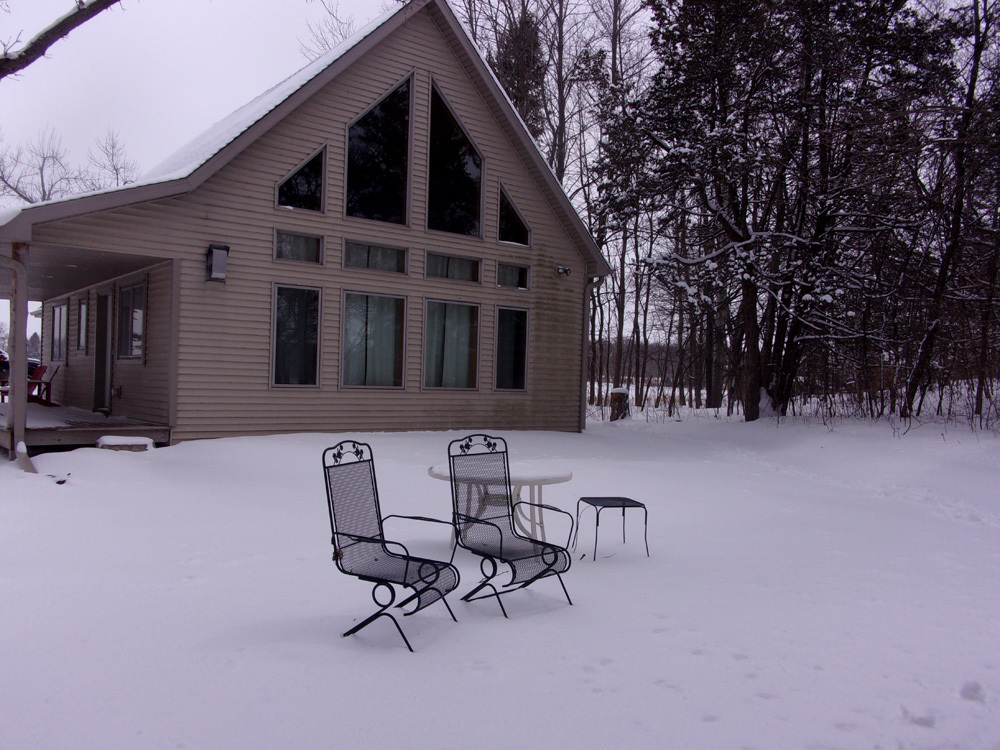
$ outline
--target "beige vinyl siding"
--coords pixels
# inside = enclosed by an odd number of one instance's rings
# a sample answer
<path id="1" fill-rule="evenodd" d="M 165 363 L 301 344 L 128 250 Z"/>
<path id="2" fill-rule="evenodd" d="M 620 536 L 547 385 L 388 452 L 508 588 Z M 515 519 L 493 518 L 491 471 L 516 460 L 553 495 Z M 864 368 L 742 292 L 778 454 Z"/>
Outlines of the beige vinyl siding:
<path id="1" fill-rule="evenodd" d="M 36 241 L 176 259 L 179 296 L 176 302 L 176 397 L 173 439 L 279 432 L 473 428 L 578 430 L 586 263 L 430 16 L 423 10 L 189 195 L 36 227 Z M 347 125 L 411 74 L 414 100 L 411 144 L 409 225 L 401 226 L 344 216 Z M 425 230 L 430 86 L 433 80 L 483 155 L 484 237 L 473 238 Z M 341 388 L 340 381 L 343 294 L 347 291 L 398 296 L 407 299 L 403 390 Z M 478 386 L 473 392 L 423 388 L 424 315 L 427 299 L 476 304 L 480 309 Z M 274 284 L 321 288 L 319 387 L 271 387 Z M 495 319 L 497 306 L 530 310 L 526 392 L 494 392 Z M 277 208 L 274 188 L 305 159 L 325 145 L 327 179 L 325 212 Z M 408 274 L 342 268 L 344 239 L 403 247 L 408 250 Z M 482 260 L 481 284 L 424 278 L 426 252 L 471 256 Z M 153 404 L 148 413 L 167 414 L 168 370 L 159 359 L 142 368 L 150 378 L 145 391 L 132 373 L 122 374 L 123 406 L 146 393 Z M 323 237 L 323 264 L 274 261 L 274 228 Z M 501 181 L 531 230 L 532 248 L 497 243 L 497 203 Z M 210 242 L 231 246 L 227 283 L 205 282 L 204 252 Z M 530 291 L 496 288 L 496 261 L 531 266 Z M 169 298 L 159 298 L 148 324 L 169 341 Z M 558 277 L 554 269 L 561 265 L 574 269 L 570 277 Z M 171 272 L 163 271 L 167 291 Z"/>

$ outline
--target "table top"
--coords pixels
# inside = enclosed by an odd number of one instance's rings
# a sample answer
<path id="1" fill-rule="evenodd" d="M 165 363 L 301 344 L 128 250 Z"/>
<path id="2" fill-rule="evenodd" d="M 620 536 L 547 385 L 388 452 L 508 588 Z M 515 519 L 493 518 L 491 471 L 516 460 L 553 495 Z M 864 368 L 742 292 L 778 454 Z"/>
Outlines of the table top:
<path id="1" fill-rule="evenodd" d="M 570 481 L 573 476 L 571 471 L 558 468 L 543 462 L 535 461 L 511 462 L 509 466 L 511 484 L 516 486 L 527 485 L 533 485 L 538 486 L 556 484 Z M 429 467 L 428 473 L 432 478 L 450 481 L 450 473 L 448 464 L 440 464 Z"/>
<path id="2" fill-rule="evenodd" d="M 623 508 L 640 507 L 645 508 L 644 504 L 638 501 L 625 497 L 581 497 L 577 503 L 586 503 L 596 507 L 611 508 Z"/>

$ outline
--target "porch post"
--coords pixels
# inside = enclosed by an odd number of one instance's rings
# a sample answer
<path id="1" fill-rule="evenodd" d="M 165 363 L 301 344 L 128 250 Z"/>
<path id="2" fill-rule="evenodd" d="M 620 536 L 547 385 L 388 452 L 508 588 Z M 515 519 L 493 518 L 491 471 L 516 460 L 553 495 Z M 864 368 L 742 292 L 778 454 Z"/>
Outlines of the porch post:
<path id="1" fill-rule="evenodd" d="M 10 453 L 10 460 L 18 460 L 23 469 L 31 473 L 37 473 L 29 458 L 24 444 L 26 428 L 27 402 L 27 338 L 29 249 L 26 243 L 12 243 L 11 259 L 0 256 L 0 266 L 6 266 L 11 270 L 12 288 L 10 307 L 9 353 L 10 357 L 8 383 L 9 387 L 6 429 L 12 433 L 12 449 Z"/>

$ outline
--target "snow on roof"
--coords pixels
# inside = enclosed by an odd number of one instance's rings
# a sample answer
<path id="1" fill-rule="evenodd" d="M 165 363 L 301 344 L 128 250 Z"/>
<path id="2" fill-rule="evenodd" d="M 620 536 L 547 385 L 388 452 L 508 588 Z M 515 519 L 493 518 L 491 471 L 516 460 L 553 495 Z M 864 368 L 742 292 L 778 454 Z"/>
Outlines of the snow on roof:
<path id="1" fill-rule="evenodd" d="M 287 78 L 226 117 L 174 153 L 143 176 L 136 184 L 153 184 L 187 177 L 241 134 L 354 47 L 394 15 L 402 10 L 398 6 L 379 16 L 349 38 Z"/>

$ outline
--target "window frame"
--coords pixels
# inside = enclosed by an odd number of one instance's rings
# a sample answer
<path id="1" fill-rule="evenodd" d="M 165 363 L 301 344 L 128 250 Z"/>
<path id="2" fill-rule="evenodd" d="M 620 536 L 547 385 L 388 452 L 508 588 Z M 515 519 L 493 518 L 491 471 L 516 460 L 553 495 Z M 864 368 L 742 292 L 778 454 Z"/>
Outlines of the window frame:
<path id="1" fill-rule="evenodd" d="M 273 241 L 273 255 L 272 260 L 281 263 L 304 264 L 315 266 L 325 266 L 325 261 L 326 249 L 325 236 L 321 234 L 281 228 L 282 227 L 275 227 Z M 318 256 L 318 260 L 315 261 L 284 257 L 278 257 L 278 243 L 279 235 L 287 235 L 319 240 Z"/>
<path id="2" fill-rule="evenodd" d="M 282 282 L 272 282 L 272 316 L 270 329 L 271 343 L 271 352 L 269 374 L 269 388 L 280 390 L 289 389 L 319 389 L 321 385 L 322 361 L 322 348 L 323 291 L 322 287 Z M 279 289 L 293 289 L 317 292 L 316 349 L 315 382 L 298 384 L 294 383 L 276 383 L 278 335 L 277 337 L 278 311 L 278 299 Z"/>
<path id="3" fill-rule="evenodd" d="M 55 362 L 65 362 L 68 356 L 68 314 L 69 310 L 68 299 L 52 305 L 52 315 L 50 325 L 51 338 L 49 347 L 50 361 Z"/>
<path id="4" fill-rule="evenodd" d="M 76 312 L 77 326 L 76 347 L 77 351 L 81 351 L 86 355 L 89 349 L 89 295 L 85 295 L 77 300 Z"/>
<path id="5" fill-rule="evenodd" d="M 505 393 L 527 393 L 529 389 L 528 368 L 531 322 L 531 310 L 526 308 L 497 305 L 495 314 L 494 378 L 493 383 L 494 391 Z M 522 365 L 523 372 L 522 377 L 524 384 L 522 388 L 505 388 L 498 385 L 499 374 L 500 336 L 500 315 L 501 311 L 524 313 L 525 318 L 524 325 L 524 359 Z"/>
<path id="6" fill-rule="evenodd" d="M 404 276 L 409 275 L 410 251 L 408 247 L 358 240 L 345 237 L 343 241 L 343 249 L 341 263 L 341 267 L 348 272 L 374 272 L 380 274 L 398 274 Z M 369 266 L 355 266 L 347 265 L 347 244 L 361 245 L 368 247 L 378 247 L 383 249 L 394 250 L 402 253 L 403 257 L 403 270 L 401 271 L 376 268 Z"/>
<path id="7" fill-rule="evenodd" d="M 530 225 L 527 221 L 515 202 L 512 198 L 510 193 L 500 181 L 498 187 L 497 212 L 497 240 L 498 244 L 514 247 L 523 248 L 531 248 L 533 245 L 533 233 Z M 518 218 L 524 226 L 528 236 L 527 245 L 509 240 L 504 240 L 500 238 L 500 207 L 502 198 L 505 198 L 507 202 Z"/>
<path id="8" fill-rule="evenodd" d="M 498 289 L 511 290 L 515 292 L 530 291 L 532 278 L 531 267 L 529 264 L 525 264 L 502 261 L 497 260 L 497 266 L 496 285 Z M 523 269 L 525 278 L 525 286 L 518 286 L 502 285 L 500 282 L 500 270 L 501 266 L 519 269 Z"/>
<path id="9" fill-rule="evenodd" d="M 427 101 L 427 161 L 425 187 L 425 226 L 428 232 L 435 233 L 451 237 L 460 237 L 469 239 L 486 240 L 485 218 L 486 212 L 487 159 L 484 153 L 470 133 L 456 112 L 449 99 L 438 84 L 436 78 L 432 76 Z M 451 114 L 456 123 L 480 158 L 479 221 L 479 232 L 475 235 L 449 231 L 430 227 L 431 182 L 430 178 L 432 151 L 432 141 L 431 134 L 432 128 L 431 115 L 433 95 L 435 90 Z"/>
<path id="10" fill-rule="evenodd" d="M 406 384 L 407 338 L 407 326 L 409 301 L 406 295 L 398 295 L 356 290 L 344 290 L 342 294 L 341 319 L 340 386 L 346 390 L 367 390 L 400 391 L 405 390 Z M 378 297 L 402 301 L 401 340 L 398 358 L 400 367 L 400 385 L 382 385 L 350 384 L 346 383 L 347 361 L 346 331 L 347 323 L 347 299 L 349 295 L 368 297 Z"/>
<path id="11" fill-rule="evenodd" d="M 114 346 L 116 360 L 126 362 L 137 362 L 141 363 L 144 359 L 146 350 L 146 330 L 148 315 L 148 286 L 146 280 L 119 286 L 116 291 L 115 341 Z M 123 308 L 122 299 L 125 292 L 130 292 L 129 309 L 132 313 L 128 317 L 131 322 L 130 331 L 134 335 L 134 313 L 136 309 L 134 302 L 134 290 L 142 288 L 142 320 L 139 341 L 140 353 L 122 353 L 123 333 Z"/>
<path id="12" fill-rule="evenodd" d="M 417 78 L 415 69 L 411 69 L 409 73 L 398 80 L 386 91 L 360 113 L 346 124 L 343 134 L 343 199 L 341 209 L 342 218 L 346 221 L 368 222 L 380 226 L 412 228 L 414 178 L 414 153 L 416 104 L 417 92 Z M 376 219 L 350 215 L 347 211 L 348 175 L 350 152 L 350 128 L 368 114 L 407 80 L 410 84 L 409 111 L 408 116 L 406 190 L 404 211 L 405 215 L 403 223 L 399 224 Z"/>
<path id="13" fill-rule="evenodd" d="M 427 298 L 424 302 L 424 314 L 422 338 L 421 390 L 436 392 L 447 391 L 463 393 L 480 392 L 482 379 L 481 366 L 482 331 L 482 304 L 475 302 L 470 302 L 433 298 Z M 454 386 L 435 386 L 427 384 L 428 348 L 428 329 L 429 307 L 431 304 L 458 305 L 476 309 L 476 340 L 472 358 L 473 367 L 472 371 L 475 379 L 475 385 L 470 387 Z"/>
<path id="14" fill-rule="evenodd" d="M 481 258 L 460 254 L 427 250 L 425 254 L 424 277 L 429 280 L 444 281 L 450 283 L 456 283 L 481 286 L 483 278 L 483 262 Z M 448 259 L 454 259 L 476 263 L 477 276 L 476 280 L 456 279 L 446 276 L 437 276 L 428 274 L 429 263 L 428 261 L 431 256 L 435 256 Z"/>
<path id="15" fill-rule="evenodd" d="M 287 211 L 306 212 L 310 215 L 324 215 L 327 209 L 328 179 L 329 171 L 327 147 L 324 143 L 276 182 L 274 190 L 274 208 L 281 211 Z M 321 163 L 322 171 L 320 191 L 320 209 L 313 209 L 284 205 L 279 202 L 280 187 L 305 166 L 318 156 L 321 155 Z"/>

